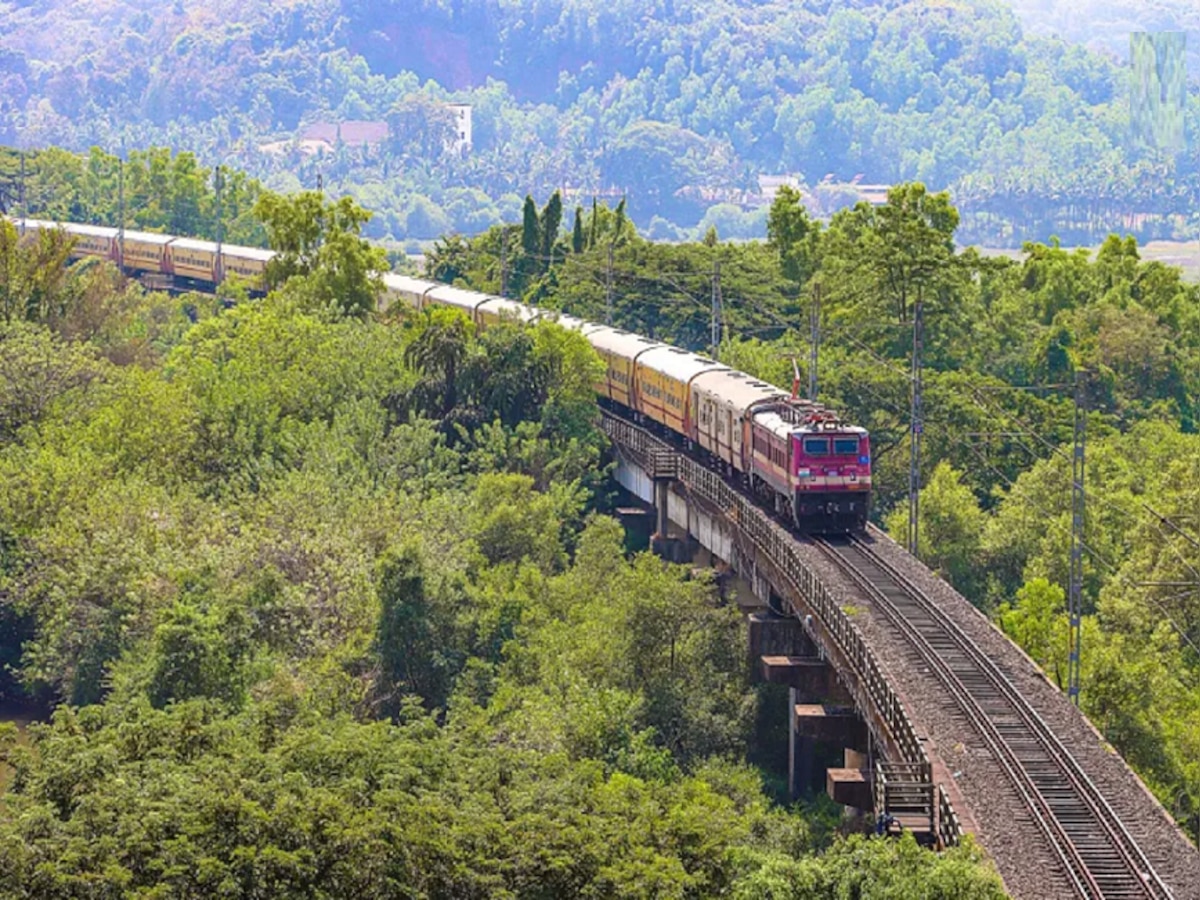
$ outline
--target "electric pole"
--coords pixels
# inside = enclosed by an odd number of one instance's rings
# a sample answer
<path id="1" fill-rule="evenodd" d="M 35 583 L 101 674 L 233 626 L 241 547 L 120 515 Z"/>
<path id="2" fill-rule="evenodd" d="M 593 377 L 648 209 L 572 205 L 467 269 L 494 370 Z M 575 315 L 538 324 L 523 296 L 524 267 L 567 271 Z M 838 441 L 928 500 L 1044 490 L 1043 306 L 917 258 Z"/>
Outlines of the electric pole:
<path id="1" fill-rule="evenodd" d="M 1074 444 L 1072 459 L 1072 518 L 1069 583 L 1069 627 L 1068 696 L 1075 705 L 1079 706 L 1080 681 L 1083 556 L 1085 521 L 1085 460 L 1088 372 L 1077 369 L 1075 373 Z"/>
<path id="2" fill-rule="evenodd" d="M 919 543 L 920 442 L 923 429 L 922 416 L 922 373 L 923 311 L 922 295 L 919 291 L 914 307 L 912 361 L 911 410 L 909 500 L 908 550 L 914 557 L 918 555 Z"/>
<path id="3" fill-rule="evenodd" d="M 507 226 L 502 226 L 501 237 L 500 259 L 501 273 L 501 287 L 500 292 L 502 297 L 507 299 L 508 295 L 508 260 L 507 256 L 508 234 Z"/>
<path id="4" fill-rule="evenodd" d="M 24 236 L 26 228 L 26 221 L 28 214 L 26 196 L 26 187 L 25 152 L 23 148 L 20 152 L 20 172 L 18 194 L 18 198 L 21 210 L 20 229 L 21 236 Z"/>
<path id="5" fill-rule="evenodd" d="M 215 230 L 216 246 L 216 276 L 218 284 L 223 280 L 222 251 L 222 193 L 223 183 L 221 167 L 219 164 L 215 169 L 214 176 L 215 206 L 216 224 Z"/>
<path id="6" fill-rule="evenodd" d="M 123 153 L 118 159 L 118 229 L 117 252 L 117 262 L 118 268 L 124 268 L 124 242 L 125 220 L 124 184 L 123 169 Z"/>
<path id="7" fill-rule="evenodd" d="M 606 279 L 606 324 L 611 327 L 613 323 L 613 274 L 615 237 L 614 241 L 609 243 L 607 256 Z"/>
<path id="8" fill-rule="evenodd" d="M 818 363 L 820 336 L 820 285 L 814 282 L 812 292 L 812 301 L 810 307 L 810 352 L 809 375 L 809 400 L 815 403 L 817 399 L 818 387 Z"/>
<path id="9" fill-rule="evenodd" d="M 718 361 L 722 336 L 722 302 L 720 282 L 720 259 L 714 259 L 712 281 L 712 301 L 711 324 L 712 358 Z"/>

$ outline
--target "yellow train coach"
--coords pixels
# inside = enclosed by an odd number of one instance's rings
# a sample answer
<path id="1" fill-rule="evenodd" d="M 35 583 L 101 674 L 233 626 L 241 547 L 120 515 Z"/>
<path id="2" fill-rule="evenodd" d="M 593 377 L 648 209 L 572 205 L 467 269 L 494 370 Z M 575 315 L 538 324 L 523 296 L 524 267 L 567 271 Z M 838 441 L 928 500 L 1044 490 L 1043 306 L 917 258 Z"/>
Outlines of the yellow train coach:
<path id="1" fill-rule="evenodd" d="M 275 255 L 274 251 L 235 245 L 222 246 L 218 268 L 222 278 L 234 275 L 244 280 L 252 291 L 262 293 L 266 292 L 266 269 L 270 261 Z"/>
<path id="2" fill-rule="evenodd" d="M 214 242 L 183 238 L 177 238 L 169 244 L 168 255 L 171 272 L 177 277 L 187 278 L 212 284 L 216 283 L 217 246 Z"/>
<path id="3" fill-rule="evenodd" d="M 600 395 L 629 408 L 636 410 L 634 366 L 639 356 L 652 349 L 667 346 L 640 335 L 609 327 L 601 327 L 585 332 L 587 339 L 599 354 L 604 365 L 604 374 L 595 386 Z"/>
<path id="4" fill-rule="evenodd" d="M 691 382 L 700 374 L 713 371 L 727 370 L 728 368 L 706 357 L 669 345 L 661 345 L 638 356 L 635 367 L 636 409 L 647 417 L 682 435 L 691 434 L 689 405 Z"/>
<path id="5" fill-rule="evenodd" d="M 120 246 L 119 256 L 125 268 L 142 272 L 162 274 L 167 273 L 166 262 L 167 246 L 174 240 L 173 236 L 139 231 L 125 231 Z"/>

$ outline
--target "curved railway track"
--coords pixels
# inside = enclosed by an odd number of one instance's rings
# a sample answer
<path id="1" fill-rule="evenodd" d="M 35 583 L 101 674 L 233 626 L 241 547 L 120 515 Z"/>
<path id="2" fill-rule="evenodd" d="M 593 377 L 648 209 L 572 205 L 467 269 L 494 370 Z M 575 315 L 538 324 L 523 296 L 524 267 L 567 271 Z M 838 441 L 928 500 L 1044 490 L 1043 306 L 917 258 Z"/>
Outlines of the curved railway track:
<path id="1" fill-rule="evenodd" d="M 1146 898 L 1167 900 L 1173 896 L 1094 784 L 1038 714 L 1025 701 L 1000 668 L 970 640 L 930 597 L 871 549 L 870 541 L 853 536 L 812 538 L 813 542 L 866 594 L 899 631 L 962 711 L 1031 813 L 1078 896 L 1092 900 L 1104 898 Z"/>

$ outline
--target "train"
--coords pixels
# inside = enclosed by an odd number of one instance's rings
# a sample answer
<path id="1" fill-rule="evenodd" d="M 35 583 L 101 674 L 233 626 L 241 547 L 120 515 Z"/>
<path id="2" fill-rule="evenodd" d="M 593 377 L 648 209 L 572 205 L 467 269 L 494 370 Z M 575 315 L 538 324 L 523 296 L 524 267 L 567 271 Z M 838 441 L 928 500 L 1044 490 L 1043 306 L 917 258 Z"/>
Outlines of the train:
<path id="1" fill-rule="evenodd" d="M 267 250 L 129 229 L 71 223 L 61 223 L 33 218 L 9 219 L 21 235 L 35 234 L 43 230 L 64 230 L 74 239 L 72 257 L 105 259 L 134 274 L 170 278 L 180 287 L 212 287 L 234 274 L 242 279 L 250 293 L 260 295 L 266 293 L 266 267 L 274 252 Z"/>
<path id="2" fill-rule="evenodd" d="M 607 407 L 670 438 L 685 451 L 750 489 L 795 531 L 814 533 L 864 530 L 871 504 L 871 446 L 867 429 L 842 421 L 834 411 L 763 381 L 706 356 L 618 328 L 589 322 L 560 312 L 531 307 L 506 298 L 389 272 L 384 275 L 380 309 L 399 303 L 416 310 L 440 306 L 459 310 L 479 328 L 486 328 L 505 320 L 527 324 L 548 316 L 566 328 L 578 331 L 597 351 L 604 369 L 595 386 L 599 401 Z M 185 285 L 217 285 L 228 273 L 237 273 L 255 293 L 265 291 L 266 267 L 272 251 L 126 230 L 23 219 L 23 232 L 60 227 L 76 238 L 73 256 L 106 258 L 131 271 L 168 276 Z"/>

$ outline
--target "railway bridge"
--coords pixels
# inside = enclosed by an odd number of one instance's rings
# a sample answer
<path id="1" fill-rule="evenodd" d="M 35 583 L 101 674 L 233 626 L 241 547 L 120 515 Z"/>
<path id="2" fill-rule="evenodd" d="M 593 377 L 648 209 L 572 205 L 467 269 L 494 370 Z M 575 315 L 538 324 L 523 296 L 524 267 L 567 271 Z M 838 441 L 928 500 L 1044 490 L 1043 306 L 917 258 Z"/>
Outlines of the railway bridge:
<path id="1" fill-rule="evenodd" d="M 851 538 L 798 538 L 718 474 L 631 421 L 605 410 L 604 427 L 615 448 L 618 482 L 655 508 L 659 552 L 688 559 L 697 544 L 746 582 L 764 606 L 749 621 L 751 662 L 760 680 L 786 685 L 788 691 L 789 783 L 796 792 L 813 783 L 814 760 L 839 748 L 842 764 L 824 769 L 825 788 L 836 801 L 870 814 L 880 830 L 908 830 L 927 843 L 948 847 L 972 833 L 993 858 L 1011 895 L 1018 898 L 1200 898 L 1200 854 L 1133 772 L 1036 665 L 945 583 L 878 531 Z"/>

